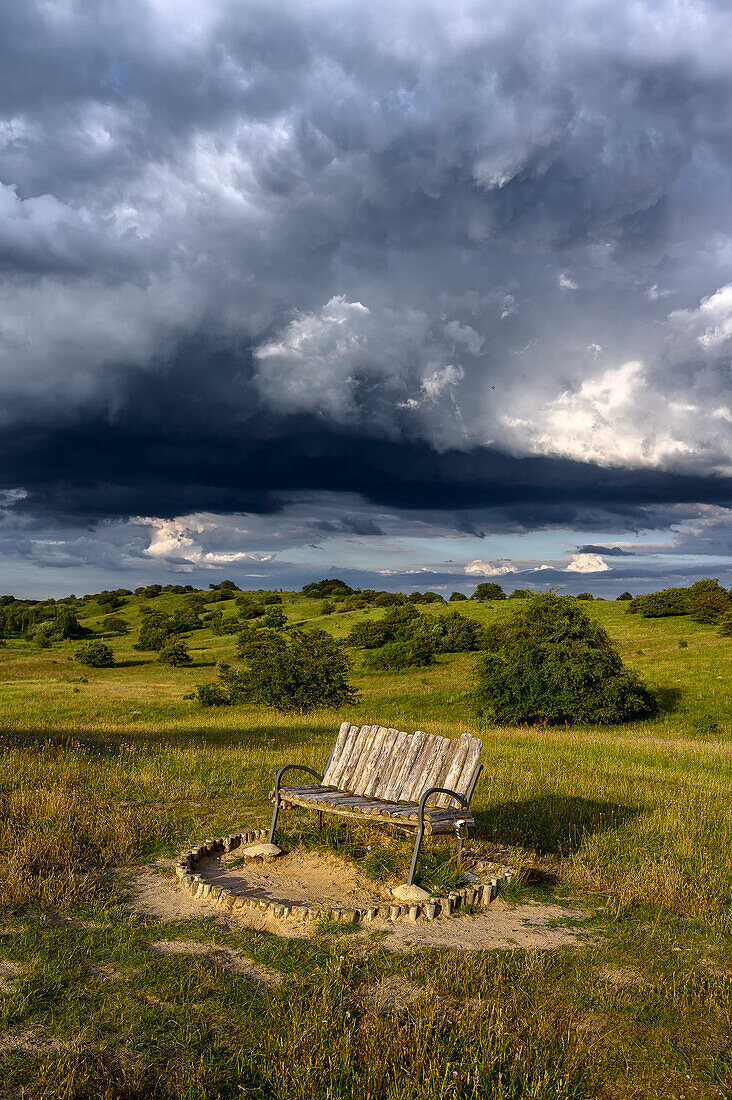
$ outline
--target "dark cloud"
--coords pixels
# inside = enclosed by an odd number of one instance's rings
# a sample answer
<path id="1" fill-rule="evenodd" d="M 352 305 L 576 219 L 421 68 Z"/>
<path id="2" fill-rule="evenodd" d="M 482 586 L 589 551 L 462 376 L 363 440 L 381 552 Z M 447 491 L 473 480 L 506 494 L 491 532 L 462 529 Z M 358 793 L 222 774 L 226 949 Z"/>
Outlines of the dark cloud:
<path id="1" fill-rule="evenodd" d="M 585 544 L 577 547 L 577 553 L 585 553 L 598 554 L 604 556 L 633 556 L 634 552 L 615 546 L 605 546 L 593 544 Z"/>
<path id="2" fill-rule="evenodd" d="M 125 5 L 0 1 L 0 270 L 1 469 L 4 485 L 28 490 L 22 513 L 77 527 L 141 514 L 166 519 L 190 513 L 280 515 L 293 493 L 355 493 L 372 506 L 428 516 L 466 536 L 562 527 L 603 537 L 675 522 L 678 506 L 719 506 L 732 502 L 732 415 L 729 366 L 732 337 L 732 155 L 726 122 L 732 97 L 731 16 L 728 6 L 705 3 L 684 19 L 675 3 L 520 1 L 486 12 L 484 3 L 330 2 L 212 0 L 204 6 L 135 0 Z M 376 538 L 388 530 L 377 515 L 345 510 L 313 517 L 309 537 Z M 587 545 L 578 551 L 623 556 L 619 550 Z M 94 555 L 81 541 L 73 553 Z"/>

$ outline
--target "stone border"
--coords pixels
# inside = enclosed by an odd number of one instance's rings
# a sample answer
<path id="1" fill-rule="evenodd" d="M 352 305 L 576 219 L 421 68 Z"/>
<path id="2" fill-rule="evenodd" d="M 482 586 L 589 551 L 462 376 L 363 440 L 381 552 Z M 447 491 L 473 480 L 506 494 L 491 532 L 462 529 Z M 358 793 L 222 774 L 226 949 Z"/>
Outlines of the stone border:
<path id="1" fill-rule="evenodd" d="M 268 835 L 268 829 L 260 829 L 204 841 L 182 854 L 176 862 L 176 874 L 180 885 L 194 898 L 208 898 L 224 909 L 249 909 L 278 919 L 302 921 L 324 919 L 360 922 L 395 921 L 403 917 L 415 922 L 421 917 L 428 920 L 451 915 L 465 905 L 485 907 L 497 896 L 502 886 L 509 882 L 516 872 L 506 866 L 500 875 L 483 884 L 479 882 L 441 897 L 434 897 L 422 904 L 389 902 L 360 909 L 278 904 L 263 898 L 205 882 L 202 876 L 197 870 L 198 861 L 206 856 L 228 853 L 240 847 L 266 840 Z"/>

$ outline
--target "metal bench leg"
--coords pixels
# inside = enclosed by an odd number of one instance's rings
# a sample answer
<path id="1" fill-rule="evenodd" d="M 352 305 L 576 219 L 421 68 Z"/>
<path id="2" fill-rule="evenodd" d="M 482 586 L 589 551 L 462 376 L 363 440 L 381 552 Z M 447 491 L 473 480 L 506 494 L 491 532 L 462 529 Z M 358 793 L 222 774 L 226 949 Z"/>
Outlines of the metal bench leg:
<path id="1" fill-rule="evenodd" d="M 268 838 L 268 843 L 273 844 L 281 804 L 279 794 L 277 792 Z"/>
<path id="2" fill-rule="evenodd" d="M 462 862 L 463 843 L 468 841 L 468 832 L 467 827 L 463 826 L 460 829 L 456 830 L 457 840 L 457 868 L 460 869 Z"/>
<path id="3" fill-rule="evenodd" d="M 409 874 L 406 885 L 411 887 L 414 883 L 416 870 L 424 833 L 424 819 L 422 814 L 420 814 L 420 821 L 417 833 Z"/>
<path id="4" fill-rule="evenodd" d="M 317 828 L 319 832 L 322 832 L 323 820 L 323 812 L 318 810 L 317 817 Z"/>

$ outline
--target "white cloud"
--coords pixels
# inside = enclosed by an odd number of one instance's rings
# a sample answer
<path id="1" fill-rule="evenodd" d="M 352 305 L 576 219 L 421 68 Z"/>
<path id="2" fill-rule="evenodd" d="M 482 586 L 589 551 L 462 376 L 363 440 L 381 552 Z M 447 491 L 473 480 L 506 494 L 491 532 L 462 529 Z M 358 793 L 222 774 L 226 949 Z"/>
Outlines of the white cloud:
<path id="1" fill-rule="evenodd" d="M 488 577 L 505 575 L 516 571 L 513 565 L 509 563 L 497 563 L 476 559 L 466 564 L 465 571 L 466 575 Z"/>
<path id="2" fill-rule="evenodd" d="M 561 272 L 558 277 L 558 284 L 561 290 L 578 290 L 578 284 L 567 272 Z"/>
<path id="3" fill-rule="evenodd" d="M 591 573 L 606 572 L 610 570 L 610 566 L 606 563 L 600 555 L 589 553 L 575 554 L 566 568 L 566 572 L 585 573 Z"/>

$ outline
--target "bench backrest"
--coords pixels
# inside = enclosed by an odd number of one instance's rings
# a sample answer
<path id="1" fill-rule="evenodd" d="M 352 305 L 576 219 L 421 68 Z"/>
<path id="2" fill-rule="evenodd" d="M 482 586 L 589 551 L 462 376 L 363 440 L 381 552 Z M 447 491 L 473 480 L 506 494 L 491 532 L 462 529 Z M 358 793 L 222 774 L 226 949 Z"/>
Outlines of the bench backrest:
<path id="1" fill-rule="evenodd" d="M 323 784 L 357 795 L 376 798 L 390 802 L 417 802 L 428 787 L 443 786 L 467 797 L 483 745 L 480 740 L 467 734 L 453 740 L 419 731 L 411 735 L 396 729 L 377 726 L 364 726 L 360 728 L 344 722 L 341 726 L 323 778 Z M 435 795 L 430 801 L 431 806 L 457 806 L 447 795 Z"/>

